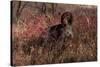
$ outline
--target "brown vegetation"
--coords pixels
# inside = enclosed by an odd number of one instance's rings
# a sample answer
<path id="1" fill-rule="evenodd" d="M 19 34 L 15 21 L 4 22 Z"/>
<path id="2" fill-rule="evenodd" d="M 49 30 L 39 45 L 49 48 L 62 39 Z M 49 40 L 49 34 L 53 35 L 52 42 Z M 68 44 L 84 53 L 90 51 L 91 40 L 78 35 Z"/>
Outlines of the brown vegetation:
<path id="1" fill-rule="evenodd" d="M 12 60 L 12 65 L 28 65 L 41 64 L 45 64 L 64 63 L 75 62 L 92 61 L 96 61 L 97 59 L 97 13 L 96 15 L 97 10 L 96 6 L 85 6 L 79 5 L 61 4 L 44 3 L 32 2 L 21 2 L 13 1 L 12 4 L 12 24 L 11 22 L 12 28 Z M 64 44 L 60 41 L 54 41 L 52 40 L 46 43 L 44 42 L 44 38 L 46 38 L 48 26 L 56 25 L 60 23 L 60 19 L 63 12 L 67 11 L 70 11 L 73 15 L 73 25 L 72 23 L 73 35 L 74 35 L 72 39 L 67 39 L 67 40 Z"/>

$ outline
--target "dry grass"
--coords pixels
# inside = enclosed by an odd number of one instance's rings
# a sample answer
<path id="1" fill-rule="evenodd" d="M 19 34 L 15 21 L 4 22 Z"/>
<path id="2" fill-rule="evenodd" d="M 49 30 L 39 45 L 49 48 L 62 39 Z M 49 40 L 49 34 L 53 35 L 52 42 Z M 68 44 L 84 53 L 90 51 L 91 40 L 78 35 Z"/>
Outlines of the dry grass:
<path id="1" fill-rule="evenodd" d="M 58 5 L 57 10 L 55 13 L 56 14 L 47 13 L 47 17 L 45 17 L 45 15 L 39 12 L 38 14 L 38 8 L 34 8 L 34 6 L 35 5 L 31 6 L 27 5 L 23 10 L 19 20 L 15 24 L 13 21 L 12 26 L 12 65 L 29 65 L 46 64 L 63 63 L 75 62 L 92 61 L 96 61 L 97 59 L 97 21 L 96 8 L 93 6 L 91 6 L 91 8 L 79 6 L 74 7 L 76 6 L 74 5 L 73 7 L 73 5 L 69 7 L 64 5 Z M 48 25 L 54 25 L 59 24 L 60 20 L 59 21 L 60 15 L 57 14 L 57 11 L 62 13 L 63 12 L 65 11 L 68 10 L 73 13 L 74 18 L 73 21 L 73 26 L 72 24 L 73 32 L 74 36 L 73 39 L 69 39 L 65 42 L 64 43 L 60 41 L 55 41 L 51 39 L 53 38 L 49 39 L 49 40 L 47 43 L 44 41 L 46 38 L 47 29 Z M 33 7 L 31 10 L 30 7 Z M 34 9 L 34 12 L 33 10 Z"/>

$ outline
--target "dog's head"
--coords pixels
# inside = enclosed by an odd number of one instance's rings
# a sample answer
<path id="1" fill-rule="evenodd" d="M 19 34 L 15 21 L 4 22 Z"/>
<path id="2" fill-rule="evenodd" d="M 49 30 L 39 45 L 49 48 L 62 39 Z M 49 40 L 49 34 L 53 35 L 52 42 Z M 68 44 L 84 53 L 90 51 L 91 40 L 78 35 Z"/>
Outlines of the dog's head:
<path id="1" fill-rule="evenodd" d="M 72 22 L 73 18 L 72 13 L 68 12 L 66 12 L 62 14 L 61 17 L 61 24 L 63 24 L 65 29 L 65 35 L 69 37 L 72 37 L 73 38 L 72 26 Z"/>
<path id="2" fill-rule="evenodd" d="M 61 23 L 63 24 L 67 24 L 65 25 L 69 24 L 67 25 L 72 25 L 72 22 L 73 18 L 72 13 L 68 12 L 64 12 L 61 16 Z"/>

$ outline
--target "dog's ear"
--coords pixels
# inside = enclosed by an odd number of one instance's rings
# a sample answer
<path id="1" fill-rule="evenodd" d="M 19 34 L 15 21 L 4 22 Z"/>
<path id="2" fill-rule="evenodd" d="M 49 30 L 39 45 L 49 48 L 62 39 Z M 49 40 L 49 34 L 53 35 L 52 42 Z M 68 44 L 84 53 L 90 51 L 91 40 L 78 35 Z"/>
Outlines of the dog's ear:
<path id="1" fill-rule="evenodd" d="M 73 20 L 73 16 L 71 14 L 70 17 L 68 20 L 68 24 L 71 25 L 72 25 Z"/>

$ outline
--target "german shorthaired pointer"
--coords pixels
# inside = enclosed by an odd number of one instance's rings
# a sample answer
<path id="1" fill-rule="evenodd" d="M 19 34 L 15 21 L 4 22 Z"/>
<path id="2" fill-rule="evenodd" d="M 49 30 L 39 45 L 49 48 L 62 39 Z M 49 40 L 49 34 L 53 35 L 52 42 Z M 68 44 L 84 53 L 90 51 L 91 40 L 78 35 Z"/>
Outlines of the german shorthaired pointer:
<path id="1" fill-rule="evenodd" d="M 61 23 L 60 24 L 49 27 L 48 34 L 49 38 L 52 38 L 57 41 L 58 40 L 62 40 L 63 38 L 64 42 L 67 38 L 72 38 L 73 37 L 72 28 L 72 22 L 73 18 L 72 13 L 68 12 L 66 12 L 62 14 L 61 17 Z"/>

